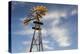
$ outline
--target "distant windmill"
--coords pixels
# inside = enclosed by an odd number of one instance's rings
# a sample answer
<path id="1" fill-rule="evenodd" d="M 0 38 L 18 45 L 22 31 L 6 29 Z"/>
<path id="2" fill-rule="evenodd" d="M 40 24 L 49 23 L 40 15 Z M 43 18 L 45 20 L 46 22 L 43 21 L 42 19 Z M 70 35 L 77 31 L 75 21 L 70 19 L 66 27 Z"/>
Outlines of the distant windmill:
<path id="1" fill-rule="evenodd" d="M 24 24 L 27 25 L 30 21 L 34 21 L 33 22 L 35 26 L 31 28 L 34 29 L 34 32 L 31 44 L 30 48 L 30 52 L 35 51 L 33 50 L 39 51 L 43 51 L 43 46 L 41 32 L 41 25 L 43 25 L 43 24 L 40 19 L 43 17 L 41 16 L 44 16 L 46 14 L 47 10 L 48 9 L 44 6 L 37 6 L 32 8 L 32 13 L 33 17 L 31 18 L 27 18 L 24 20 Z"/>

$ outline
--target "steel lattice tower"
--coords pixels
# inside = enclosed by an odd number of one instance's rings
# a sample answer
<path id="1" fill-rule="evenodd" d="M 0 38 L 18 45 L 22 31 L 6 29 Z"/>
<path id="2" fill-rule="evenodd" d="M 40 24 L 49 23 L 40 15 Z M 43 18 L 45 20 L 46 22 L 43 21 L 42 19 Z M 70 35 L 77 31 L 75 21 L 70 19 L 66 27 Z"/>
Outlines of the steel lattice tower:
<path id="1" fill-rule="evenodd" d="M 31 28 L 34 30 L 34 31 L 31 44 L 30 48 L 30 52 L 35 51 L 43 51 L 43 45 L 42 40 L 42 36 L 41 29 L 42 31 L 41 26 L 42 24 L 43 26 L 43 24 L 40 19 L 41 19 L 43 15 L 45 15 L 46 10 L 47 11 L 46 7 L 42 6 L 37 6 L 32 9 L 33 14 L 33 18 L 24 20 L 24 24 L 28 24 L 29 21 L 34 20 L 33 23 L 34 23 L 34 27 Z"/>
<path id="2" fill-rule="evenodd" d="M 41 20 L 38 19 L 32 23 L 36 24 L 34 25 L 36 26 L 31 28 L 34 29 L 34 32 L 31 44 L 30 51 L 31 52 L 35 50 L 33 49 L 35 45 L 37 49 L 37 51 L 43 51 L 43 46 L 41 33 L 41 26 L 43 23 L 39 21 Z M 36 34 L 37 34 L 37 35 L 36 36 Z"/>

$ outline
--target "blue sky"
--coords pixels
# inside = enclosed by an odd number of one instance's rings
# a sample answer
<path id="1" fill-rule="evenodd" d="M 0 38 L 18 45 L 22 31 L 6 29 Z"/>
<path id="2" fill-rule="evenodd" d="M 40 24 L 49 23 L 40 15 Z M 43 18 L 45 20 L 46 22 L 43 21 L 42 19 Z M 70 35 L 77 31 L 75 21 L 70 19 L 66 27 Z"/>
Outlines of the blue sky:
<path id="1" fill-rule="evenodd" d="M 23 23 L 23 20 L 27 17 L 32 17 L 30 16 L 32 7 L 38 6 L 41 5 L 46 6 L 48 10 L 47 14 L 41 19 L 44 24 L 42 27 L 42 35 L 43 43 L 44 51 L 49 51 L 62 50 L 77 49 L 78 47 L 78 42 L 77 44 L 78 40 L 78 30 L 77 26 L 78 28 L 78 22 L 77 24 L 78 20 L 78 18 L 77 14 L 78 16 L 77 11 L 78 13 L 77 7 L 78 9 L 77 5 L 73 5 L 57 4 L 52 4 L 38 3 L 22 2 L 14 2 L 16 1 L 12 2 L 12 9 L 11 13 L 12 11 L 11 20 L 11 32 L 12 48 L 12 52 L 15 53 L 24 53 L 29 52 L 31 41 L 33 34 L 32 26 L 34 26 L 32 22 L 30 22 L 30 24 L 25 26 Z"/>

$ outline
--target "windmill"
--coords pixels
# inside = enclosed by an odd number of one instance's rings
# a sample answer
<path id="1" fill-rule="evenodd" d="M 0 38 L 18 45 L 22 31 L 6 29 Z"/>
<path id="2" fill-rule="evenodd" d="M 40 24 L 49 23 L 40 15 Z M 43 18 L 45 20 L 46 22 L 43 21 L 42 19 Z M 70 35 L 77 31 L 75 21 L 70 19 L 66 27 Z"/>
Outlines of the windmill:
<path id="1" fill-rule="evenodd" d="M 35 51 L 33 50 L 39 51 L 43 51 L 43 47 L 42 38 L 41 29 L 42 31 L 41 26 L 42 24 L 43 26 L 43 24 L 40 19 L 43 17 L 41 16 L 44 16 L 46 14 L 47 10 L 48 9 L 44 6 L 37 6 L 32 8 L 32 13 L 33 17 L 31 18 L 27 18 L 24 20 L 24 24 L 27 25 L 28 25 L 30 21 L 33 21 L 34 25 L 35 26 L 31 28 L 35 30 L 34 31 L 31 44 L 30 48 L 30 52 Z"/>

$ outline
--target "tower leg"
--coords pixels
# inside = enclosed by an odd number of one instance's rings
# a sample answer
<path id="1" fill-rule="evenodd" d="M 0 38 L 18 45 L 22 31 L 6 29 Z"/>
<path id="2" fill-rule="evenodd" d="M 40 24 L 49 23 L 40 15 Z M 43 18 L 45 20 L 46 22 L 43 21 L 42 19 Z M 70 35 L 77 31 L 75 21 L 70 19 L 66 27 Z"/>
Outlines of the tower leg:
<path id="1" fill-rule="evenodd" d="M 31 53 L 34 49 L 33 49 L 35 45 L 35 49 L 38 51 L 43 51 L 43 46 L 42 41 L 41 30 L 36 30 L 38 31 L 37 33 L 35 29 L 34 32 L 32 39 L 30 50 Z M 36 35 L 37 34 L 39 35 Z"/>
<path id="2" fill-rule="evenodd" d="M 30 51 L 31 53 L 32 51 L 33 45 L 34 37 L 35 39 L 35 34 L 36 30 L 34 30 L 34 32 L 31 44 Z"/>
<path id="3" fill-rule="evenodd" d="M 39 30 L 38 34 L 39 32 L 39 51 L 43 51 L 43 46 L 42 39 L 41 30 Z"/>

